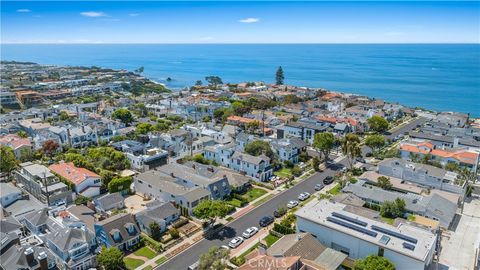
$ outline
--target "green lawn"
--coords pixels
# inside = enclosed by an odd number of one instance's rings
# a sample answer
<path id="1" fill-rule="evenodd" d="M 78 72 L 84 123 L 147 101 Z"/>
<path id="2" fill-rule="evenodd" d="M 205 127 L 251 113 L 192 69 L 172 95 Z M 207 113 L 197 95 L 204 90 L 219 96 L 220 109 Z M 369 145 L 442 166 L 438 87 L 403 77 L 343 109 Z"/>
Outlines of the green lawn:
<path id="1" fill-rule="evenodd" d="M 143 264 L 144 264 L 144 261 L 139 259 L 128 258 L 124 258 L 123 260 L 127 269 L 129 270 L 133 270 L 137 268 Z"/>
<path id="2" fill-rule="evenodd" d="M 267 247 L 271 247 L 275 242 L 279 240 L 279 238 L 278 237 L 271 234 L 267 235 L 264 239 L 266 241 L 267 245 Z"/>
<path id="3" fill-rule="evenodd" d="M 252 188 L 244 195 L 242 196 L 245 198 L 250 202 L 258 198 L 268 192 L 263 189 L 257 188 Z"/>
<path id="4" fill-rule="evenodd" d="M 154 268 L 150 265 L 147 266 L 141 270 L 151 270 Z"/>
<path id="5" fill-rule="evenodd" d="M 155 263 L 158 265 L 159 265 L 165 262 L 167 259 L 165 256 L 160 257 L 157 261 L 156 259 Z"/>
<path id="6" fill-rule="evenodd" d="M 336 186 L 331 189 L 326 193 L 328 193 L 332 195 L 336 195 L 340 193 L 341 189 L 341 188 L 340 184 L 336 184 Z"/>
<path id="7" fill-rule="evenodd" d="M 274 172 L 274 175 L 281 177 L 287 178 L 291 176 L 292 176 L 291 169 L 287 168 L 283 168 L 279 170 Z"/>
<path id="8" fill-rule="evenodd" d="M 140 256 L 147 257 L 145 258 L 151 259 L 155 257 L 156 255 L 157 254 L 148 247 L 146 246 L 144 247 L 143 247 L 134 252 L 135 255 Z"/>
<path id="9" fill-rule="evenodd" d="M 242 204 L 243 203 L 239 200 L 235 198 L 232 199 L 228 201 L 225 201 L 229 204 L 235 207 L 240 208 Z"/>

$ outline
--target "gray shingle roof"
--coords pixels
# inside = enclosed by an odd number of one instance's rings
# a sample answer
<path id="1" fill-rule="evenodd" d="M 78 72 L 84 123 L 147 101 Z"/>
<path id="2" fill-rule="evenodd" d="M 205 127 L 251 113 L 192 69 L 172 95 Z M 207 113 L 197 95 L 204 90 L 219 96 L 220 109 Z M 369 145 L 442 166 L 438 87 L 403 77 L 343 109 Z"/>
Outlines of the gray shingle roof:
<path id="1" fill-rule="evenodd" d="M 97 222 L 97 225 L 101 225 L 107 233 L 111 243 L 115 243 L 115 242 L 111 234 L 114 230 L 118 230 L 120 234 L 123 241 L 127 241 L 132 239 L 139 235 L 140 231 L 138 227 L 135 222 L 133 215 L 126 213 L 121 213 L 123 214 L 118 214 L 110 217 L 104 220 Z M 125 225 L 129 223 L 133 224 L 135 228 L 135 234 L 129 234 Z"/>

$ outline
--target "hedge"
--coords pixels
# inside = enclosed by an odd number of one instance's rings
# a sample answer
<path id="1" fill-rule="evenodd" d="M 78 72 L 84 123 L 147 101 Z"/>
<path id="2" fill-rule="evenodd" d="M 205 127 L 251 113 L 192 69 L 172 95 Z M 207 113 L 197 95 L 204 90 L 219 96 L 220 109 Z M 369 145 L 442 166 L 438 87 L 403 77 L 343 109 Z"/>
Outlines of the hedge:
<path id="1" fill-rule="evenodd" d="M 155 240 L 144 233 L 143 234 L 142 232 L 141 237 L 144 241 L 145 245 L 149 246 L 151 248 L 155 251 L 157 252 L 161 252 L 163 249 L 161 243 L 160 243 L 156 241 Z"/>
<path id="2" fill-rule="evenodd" d="M 274 223 L 274 225 L 273 230 L 277 232 L 285 235 L 286 234 L 294 234 L 296 231 L 293 229 L 289 227 L 282 225 L 278 223 Z"/>

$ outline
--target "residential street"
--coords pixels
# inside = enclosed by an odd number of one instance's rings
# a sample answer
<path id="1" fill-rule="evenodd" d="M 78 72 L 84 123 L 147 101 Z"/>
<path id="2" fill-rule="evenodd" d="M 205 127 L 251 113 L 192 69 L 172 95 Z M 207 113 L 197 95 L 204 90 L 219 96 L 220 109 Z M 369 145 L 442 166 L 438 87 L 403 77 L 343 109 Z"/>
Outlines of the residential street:
<path id="1" fill-rule="evenodd" d="M 314 187 L 316 184 L 321 183 L 324 178 L 329 175 L 334 175 L 335 171 L 328 169 L 321 173 L 316 173 L 293 187 L 279 194 L 253 210 L 228 224 L 221 230 L 208 239 L 204 239 L 155 269 L 175 270 L 180 269 L 187 269 L 187 267 L 197 261 L 200 255 L 208 251 L 208 247 L 226 245 L 234 236 L 239 235 L 246 229 L 251 226 L 258 226 L 259 219 L 266 215 L 272 215 L 274 210 L 281 205 L 286 205 L 290 200 L 297 199 L 299 194 L 306 191 L 313 194 L 315 192 Z M 403 134 L 413 129 L 418 125 L 426 121 L 426 118 L 419 118 L 400 128 L 392 132 L 387 138 L 393 138 L 398 135 Z M 364 152 L 367 147 L 363 147 L 362 152 Z M 345 164 L 345 158 L 340 163 Z M 337 170 L 341 168 L 337 166 Z"/>
<path id="2" fill-rule="evenodd" d="M 279 205 L 285 205 L 289 200 L 296 199 L 300 193 L 307 191 L 311 193 L 315 192 L 314 187 L 316 184 L 321 183 L 324 178 L 329 175 L 333 175 L 335 171 L 327 170 L 321 173 L 316 173 L 310 177 L 291 188 L 279 194 L 260 206 L 238 219 L 231 222 L 224 228 L 209 239 L 204 239 L 162 265 L 155 269 L 176 269 L 187 269 L 187 267 L 197 261 L 200 255 L 206 252 L 208 248 L 215 245 L 217 246 L 226 245 L 234 236 L 239 235 L 246 229 L 251 226 L 259 226 L 258 223 L 261 217 L 268 215 L 272 215 L 273 211 L 277 209 Z"/>

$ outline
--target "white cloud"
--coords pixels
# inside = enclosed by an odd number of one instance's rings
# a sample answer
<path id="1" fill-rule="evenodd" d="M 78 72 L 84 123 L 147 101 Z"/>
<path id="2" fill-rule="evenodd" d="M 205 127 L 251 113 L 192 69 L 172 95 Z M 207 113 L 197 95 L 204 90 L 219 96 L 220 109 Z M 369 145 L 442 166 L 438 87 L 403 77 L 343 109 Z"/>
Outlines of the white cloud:
<path id="1" fill-rule="evenodd" d="M 140 15 L 139 13 L 132 13 L 128 14 L 130 17 L 136 17 Z"/>
<path id="2" fill-rule="evenodd" d="M 239 22 L 244 23 L 255 23 L 260 21 L 260 19 L 258 18 L 247 18 L 239 20 Z"/>
<path id="3" fill-rule="evenodd" d="M 16 11 L 20 13 L 27 13 L 32 11 L 29 9 L 17 9 Z"/>
<path id="4" fill-rule="evenodd" d="M 87 12 L 83 12 L 79 13 L 83 16 L 90 17 L 106 17 L 107 15 L 107 14 L 103 12 L 91 11 L 85 11 Z"/>

